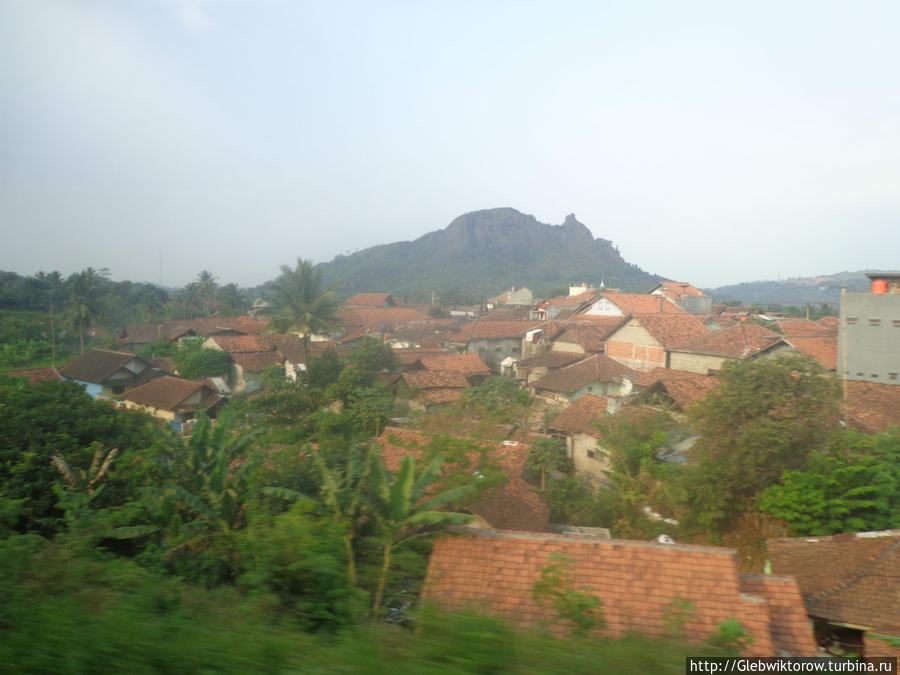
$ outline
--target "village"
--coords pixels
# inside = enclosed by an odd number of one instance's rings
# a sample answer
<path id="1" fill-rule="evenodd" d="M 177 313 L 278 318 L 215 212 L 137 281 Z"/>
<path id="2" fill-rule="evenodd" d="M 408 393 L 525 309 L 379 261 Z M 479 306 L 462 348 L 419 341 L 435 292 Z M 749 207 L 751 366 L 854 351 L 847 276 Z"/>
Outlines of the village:
<path id="1" fill-rule="evenodd" d="M 359 293 L 341 304 L 328 331 L 273 333 L 269 323 L 275 307 L 259 299 L 245 316 L 172 320 L 124 326 L 112 350 L 92 348 L 59 368 L 8 373 L 31 380 L 62 379 L 79 382 L 92 397 L 148 413 L 187 438 L 200 418 L 216 419 L 233 402 L 262 395 L 273 372 L 285 382 L 301 383 L 314 361 L 328 354 L 346 356 L 364 342 L 391 349 L 394 366 L 376 373 L 380 384 L 392 396 L 390 411 L 371 428 L 388 471 L 399 472 L 406 457 L 423 460 L 428 444 L 444 434 L 482 450 L 503 476 L 499 486 L 463 508 L 473 519 L 466 536 L 439 538 L 431 555 L 422 597 L 456 610 L 480 602 L 492 613 L 526 629 L 540 624 L 548 613 L 531 591 L 551 561 L 565 558 L 578 585 L 590 586 L 602 598 L 607 635 L 663 634 L 667 614 L 680 603 L 691 608 L 681 628 L 687 641 L 703 641 L 716 627 L 735 619 L 747 633 L 745 654 L 805 656 L 852 653 L 876 656 L 899 655 L 900 615 L 896 583 L 885 593 L 880 580 L 900 568 L 900 530 L 769 539 L 762 568 L 753 569 L 730 547 L 681 543 L 664 533 L 653 539 L 612 538 L 609 527 L 582 527 L 552 522 L 543 483 L 528 456 L 538 440 L 558 439 L 574 472 L 596 492 L 608 488 L 613 467 L 603 441 L 602 422 L 621 418 L 641 422 L 643 413 L 663 411 L 677 421 L 719 386 L 719 372 L 730 364 L 775 360 L 786 355 L 803 355 L 825 374 L 842 375 L 841 423 L 869 435 L 900 425 L 900 383 L 897 379 L 900 275 L 872 275 L 872 293 L 846 295 L 839 316 L 813 320 L 755 312 L 750 307 L 718 305 L 690 283 L 665 281 L 641 295 L 575 283 L 564 297 L 535 298 L 527 288 L 513 288 L 477 306 L 443 308 L 406 303 L 388 293 Z M 529 405 L 485 434 L 484 425 L 462 419 L 468 394 L 502 378 L 525 394 Z M 228 375 L 194 379 L 182 378 L 172 358 L 139 356 L 150 345 L 189 339 L 228 355 Z M 683 434 L 668 444 L 666 462 L 687 462 L 697 435 Z M 644 503 L 643 510 L 663 528 L 677 522 Z M 339 413 L 345 403 L 336 399 L 328 404 Z"/>

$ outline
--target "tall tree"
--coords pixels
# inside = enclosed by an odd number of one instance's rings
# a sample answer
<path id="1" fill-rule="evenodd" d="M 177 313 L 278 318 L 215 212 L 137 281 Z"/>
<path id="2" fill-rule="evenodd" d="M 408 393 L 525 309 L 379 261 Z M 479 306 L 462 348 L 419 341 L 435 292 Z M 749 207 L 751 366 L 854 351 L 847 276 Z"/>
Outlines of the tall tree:
<path id="1" fill-rule="evenodd" d="M 281 333 L 296 332 L 301 334 L 304 342 L 305 361 L 309 361 L 308 347 L 312 333 L 325 331 L 332 324 L 338 304 L 331 290 L 322 292 L 320 274 L 311 261 L 298 258 L 296 266 L 293 270 L 287 266 L 281 266 L 281 274 L 274 283 L 273 292 L 277 312 L 270 324 L 273 330 Z"/>
<path id="2" fill-rule="evenodd" d="M 70 275 L 66 281 L 66 287 L 67 297 L 65 314 L 68 324 L 79 334 L 81 354 L 84 352 L 84 340 L 86 332 L 97 323 L 103 314 L 103 278 L 100 273 L 89 267 L 82 271 Z"/>
<path id="3" fill-rule="evenodd" d="M 211 309 L 218 287 L 215 276 L 204 268 L 199 274 L 195 282 L 197 295 L 203 303 L 206 310 L 206 315 L 210 316 L 212 312 Z"/>
<path id="4" fill-rule="evenodd" d="M 691 452 L 695 463 L 687 469 L 685 486 L 688 493 L 688 513 L 685 519 L 695 528 L 721 535 L 731 528 L 752 499 L 767 487 L 776 483 L 784 471 L 804 469 L 812 451 L 823 449 L 837 423 L 839 388 L 837 380 L 810 358 L 800 355 L 789 355 L 776 358 L 727 364 L 721 371 L 719 385 L 690 411 L 692 426 L 701 435 Z"/>
<path id="5" fill-rule="evenodd" d="M 248 305 L 236 283 L 228 283 L 218 289 L 216 296 L 217 303 L 219 311 L 226 315 L 230 316 L 244 314 Z"/>

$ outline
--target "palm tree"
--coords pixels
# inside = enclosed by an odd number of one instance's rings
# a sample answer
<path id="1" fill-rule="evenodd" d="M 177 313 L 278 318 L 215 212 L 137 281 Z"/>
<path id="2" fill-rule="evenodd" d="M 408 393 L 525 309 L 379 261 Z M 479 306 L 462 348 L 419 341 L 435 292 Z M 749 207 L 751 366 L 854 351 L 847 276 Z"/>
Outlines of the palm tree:
<path id="1" fill-rule="evenodd" d="M 89 267 L 81 272 L 75 273 L 69 276 L 66 282 L 68 296 L 65 311 L 66 318 L 70 326 L 79 333 L 81 354 L 84 354 L 84 341 L 85 333 L 99 320 L 103 313 L 103 307 L 101 295 L 103 278 L 97 271 Z"/>
<path id="2" fill-rule="evenodd" d="M 244 314 L 248 304 L 236 283 L 228 283 L 218 289 L 216 296 L 219 310 L 227 315 Z"/>
<path id="3" fill-rule="evenodd" d="M 438 526 L 468 524 L 473 519 L 470 514 L 442 512 L 433 509 L 471 494 L 476 488 L 472 485 L 458 486 L 426 498 L 426 494 L 439 476 L 443 462 L 442 455 L 436 456 L 422 473 L 417 476 L 414 460 L 410 455 L 405 457 L 398 472 L 394 476 L 386 470 L 381 454 L 372 453 L 374 488 L 373 494 L 363 496 L 364 501 L 369 507 L 382 527 L 384 542 L 382 566 L 372 609 L 375 614 L 380 608 L 391 562 L 392 551 L 401 542 Z"/>
<path id="4" fill-rule="evenodd" d="M 212 273 L 204 269 L 199 274 L 195 282 L 197 295 L 203 302 L 206 309 L 206 315 L 211 316 L 211 305 L 217 289 L 216 278 Z"/>
<path id="5" fill-rule="evenodd" d="M 332 324 L 338 304 L 331 290 L 321 292 L 320 274 L 311 261 L 298 258 L 296 268 L 292 269 L 286 266 L 281 266 L 281 274 L 274 283 L 273 291 L 277 312 L 270 323 L 271 329 L 278 333 L 297 332 L 303 336 L 305 359 L 309 360 L 308 348 L 311 334 L 325 330 Z"/>

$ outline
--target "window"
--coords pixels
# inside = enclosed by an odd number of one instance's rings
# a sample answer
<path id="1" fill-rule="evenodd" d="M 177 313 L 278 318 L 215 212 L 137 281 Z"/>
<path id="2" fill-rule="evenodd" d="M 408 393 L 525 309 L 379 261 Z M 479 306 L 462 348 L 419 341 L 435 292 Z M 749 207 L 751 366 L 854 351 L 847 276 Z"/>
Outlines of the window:
<path id="1" fill-rule="evenodd" d="M 892 373 L 888 373 L 889 379 L 892 380 L 897 380 L 898 378 L 898 373 L 894 372 L 890 372 Z"/>
<path id="2" fill-rule="evenodd" d="M 880 376 L 878 374 L 874 373 L 872 373 L 871 376 L 872 379 L 876 379 Z"/>
<path id="3" fill-rule="evenodd" d="M 848 317 L 846 320 L 847 325 L 854 325 L 857 323 L 858 319 L 854 317 Z"/>
<path id="4" fill-rule="evenodd" d="M 870 318 L 868 321 L 870 326 L 875 327 L 879 326 L 881 324 L 881 320 L 879 319 L 874 319 Z"/>
<path id="5" fill-rule="evenodd" d="M 588 450 L 587 452 L 587 456 L 592 459 L 595 459 L 596 457 L 596 452 L 592 450 Z"/>

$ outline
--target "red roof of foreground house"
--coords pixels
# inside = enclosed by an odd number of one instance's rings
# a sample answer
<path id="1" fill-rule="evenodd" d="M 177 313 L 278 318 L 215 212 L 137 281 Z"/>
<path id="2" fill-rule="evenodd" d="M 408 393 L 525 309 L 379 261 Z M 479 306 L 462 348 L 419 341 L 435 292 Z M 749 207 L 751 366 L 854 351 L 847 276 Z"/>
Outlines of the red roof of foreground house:
<path id="1" fill-rule="evenodd" d="M 789 574 L 796 577 L 809 615 L 840 623 L 863 627 L 874 633 L 900 637 L 900 530 L 890 530 L 810 537 L 774 539 L 767 541 L 768 554 L 773 570 L 780 574 Z"/>
<path id="2" fill-rule="evenodd" d="M 689 642 L 703 642 L 716 632 L 718 625 L 735 618 L 755 640 L 745 651 L 750 655 L 770 656 L 784 652 L 794 655 L 814 656 L 817 648 L 793 579 L 772 576 L 762 583 L 753 578 L 747 587 L 740 576 L 735 551 L 721 548 L 605 539 L 579 536 L 488 531 L 473 532 L 437 539 L 432 553 L 422 597 L 452 611 L 478 607 L 525 629 L 549 624 L 552 632 L 563 635 L 571 626 L 554 622 L 557 613 L 534 600 L 534 586 L 544 569 L 558 561 L 570 568 L 574 588 L 600 598 L 606 627 L 597 633 L 615 639 L 632 632 L 658 638 L 666 634 L 666 615 L 675 606 L 686 601 L 692 604 L 682 631 Z"/>
<path id="3" fill-rule="evenodd" d="M 900 426 L 900 385 L 895 385 L 861 381 L 847 381 L 847 400 L 842 403 L 842 408 L 848 419 L 848 423 L 857 428 L 868 433 L 874 433 L 883 432 L 894 426 Z"/>
<path id="4" fill-rule="evenodd" d="M 468 511 L 481 518 L 491 526 L 518 530 L 541 531 L 546 529 L 549 518 L 549 509 L 538 493 L 521 478 L 531 445 L 518 442 L 493 442 L 453 437 L 451 441 L 473 448 L 453 462 L 459 466 L 445 465 L 445 471 L 458 470 L 471 474 L 486 465 L 496 465 L 507 477 L 506 483 L 479 496 L 477 501 L 466 507 Z M 411 456 L 420 460 L 427 457 L 429 445 L 438 439 L 447 439 L 452 437 L 435 435 L 394 427 L 387 427 L 379 438 L 386 467 L 392 471 L 398 470 L 404 457 Z"/>
<path id="5" fill-rule="evenodd" d="M 636 313 L 632 315 L 632 319 L 645 329 L 665 349 L 671 349 L 690 340 L 701 338 L 710 332 L 708 328 L 694 316 L 688 313 L 674 314 L 660 313 L 642 314 Z M 628 326 L 630 321 L 623 325 Z M 613 333 L 617 334 L 618 329 Z"/>
<path id="6" fill-rule="evenodd" d="M 585 394 L 555 417 L 549 424 L 550 428 L 562 431 L 569 435 L 580 433 L 589 435 L 598 439 L 600 435 L 596 422 L 604 418 L 607 412 L 609 402 L 606 397 L 601 397 L 590 394 Z"/>

